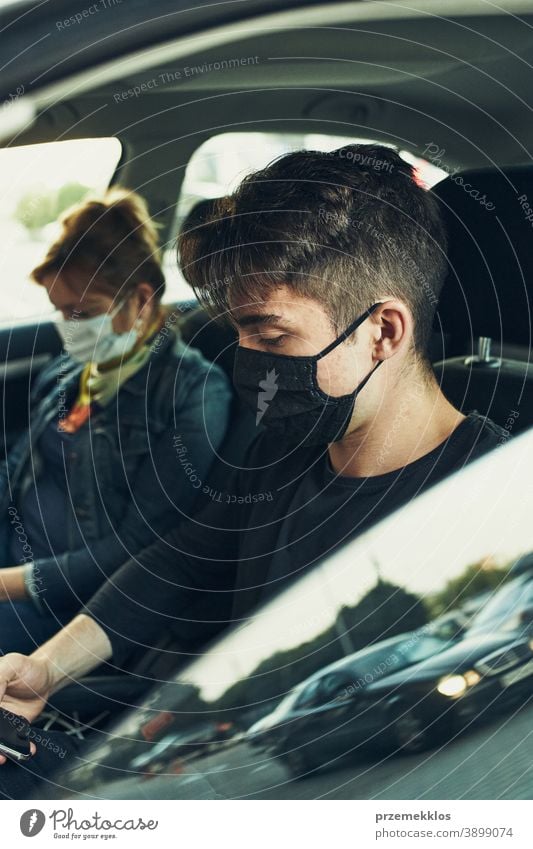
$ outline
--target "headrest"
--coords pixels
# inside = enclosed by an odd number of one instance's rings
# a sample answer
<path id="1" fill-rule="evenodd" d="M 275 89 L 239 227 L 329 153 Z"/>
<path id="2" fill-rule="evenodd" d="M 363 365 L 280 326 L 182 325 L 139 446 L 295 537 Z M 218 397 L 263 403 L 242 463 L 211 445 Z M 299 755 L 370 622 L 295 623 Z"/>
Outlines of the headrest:
<path id="1" fill-rule="evenodd" d="M 224 369 L 228 376 L 232 378 L 235 353 L 237 342 L 237 333 L 228 325 L 223 325 L 211 319 L 202 307 L 196 306 L 183 314 L 179 324 L 181 336 L 186 343 L 199 350 L 208 361 L 215 362 Z"/>
<path id="2" fill-rule="evenodd" d="M 501 169 L 487 169 L 457 173 L 448 177 L 433 188 L 433 194 L 439 198 L 449 237 L 449 273 L 443 288 L 436 318 L 435 331 L 446 335 L 445 352 L 446 357 L 476 352 L 476 340 L 482 335 L 493 339 L 492 353 L 497 356 L 501 344 L 508 344 L 531 347 L 531 306 L 533 290 L 533 167 L 521 166 Z"/>

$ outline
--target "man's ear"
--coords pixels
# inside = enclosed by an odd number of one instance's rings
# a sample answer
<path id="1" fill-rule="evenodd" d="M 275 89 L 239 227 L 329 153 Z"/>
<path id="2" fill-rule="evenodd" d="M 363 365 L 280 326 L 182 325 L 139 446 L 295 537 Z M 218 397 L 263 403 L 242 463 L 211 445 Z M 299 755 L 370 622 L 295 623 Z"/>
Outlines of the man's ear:
<path id="1" fill-rule="evenodd" d="M 376 360 L 388 359 L 409 348 L 413 336 L 414 324 L 411 312 L 404 302 L 391 298 L 380 305 L 371 316 L 372 326 L 375 331 L 375 337 L 373 353 Z"/>

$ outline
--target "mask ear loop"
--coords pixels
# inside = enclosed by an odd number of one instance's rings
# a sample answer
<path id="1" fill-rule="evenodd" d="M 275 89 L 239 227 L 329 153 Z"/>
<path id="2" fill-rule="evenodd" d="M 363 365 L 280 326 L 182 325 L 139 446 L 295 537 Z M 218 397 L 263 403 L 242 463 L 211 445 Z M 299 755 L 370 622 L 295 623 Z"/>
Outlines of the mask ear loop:
<path id="1" fill-rule="evenodd" d="M 355 398 L 366 384 L 377 369 L 384 361 L 380 360 L 376 364 L 358 386 L 355 391 Z"/>
<path id="2" fill-rule="evenodd" d="M 315 360 L 321 359 L 349 337 L 375 310 L 382 302 L 377 302 L 369 308 L 358 318 L 347 327 L 339 337 L 338 337 L 319 353 L 314 356 Z M 369 373 L 372 374 L 373 370 Z"/>
<path id="3" fill-rule="evenodd" d="M 121 299 L 115 307 L 109 314 L 112 320 L 118 314 L 125 304 L 130 296 L 130 292 Z"/>
<path id="4" fill-rule="evenodd" d="M 130 292 L 125 295 L 118 303 L 109 315 L 113 319 L 120 311 L 128 300 L 132 293 Z M 142 332 L 144 323 L 140 316 L 138 316 L 135 321 L 132 327 L 129 332 L 134 331 L 138 339 L 142 334 Z"/>

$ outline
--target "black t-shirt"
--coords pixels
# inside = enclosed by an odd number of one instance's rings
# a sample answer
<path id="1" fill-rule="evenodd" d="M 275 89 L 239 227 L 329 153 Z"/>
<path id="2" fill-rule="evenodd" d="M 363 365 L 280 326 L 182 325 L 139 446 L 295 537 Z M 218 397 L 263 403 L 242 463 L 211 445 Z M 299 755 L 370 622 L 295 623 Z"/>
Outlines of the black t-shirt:
<path id="1" fill-rule="evenodd" d="M 254 606 L 337 548 L 452 472 L 497 446 L 507 434 L 492 422 L 472 412 L 441 445 L 420 459 L 391 473 L 365 478 L 353 478 L 333 473 L 326 448 L 291 449 L 266 432 L 253 443 L 247 457 L 246 468 L 229 475 L 227 469 L 215 468 L 204 488 L 205 506 L 192 520 L 188 520 L 120 568 L 88 604 L 87 612 L 104 628 L 112 644 L 114 663 L 121 664 L 135 647 L 152 645 L 170 624 L 186 635 L 208 636 L 224 622 L 244 618 Z"/>
<path id="2" fill-rule="evenodd" d="M 292 499 L 284 522 L 281 526 L 268 574 L 268 590 L 275 591 L 275 585 L 328 555 L 341 544 L 357 535 L 416 496 L 473 457 L 478 456 L 501 437 L 501 428 L 471 412 L 446 441 L 420 459 L 397 470 L 371 477 L 351 477 L 335 473 L 331 466 L 328 453 L 324 452 L 301 479 Z"/>

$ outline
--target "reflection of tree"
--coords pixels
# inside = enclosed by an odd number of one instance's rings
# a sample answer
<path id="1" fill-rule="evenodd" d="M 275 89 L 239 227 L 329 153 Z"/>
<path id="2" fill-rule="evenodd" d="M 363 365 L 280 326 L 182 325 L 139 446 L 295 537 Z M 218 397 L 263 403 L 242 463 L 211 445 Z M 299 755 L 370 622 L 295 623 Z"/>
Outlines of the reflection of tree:
<path id="1" fill-rule="evenodd" d="M 426 598 L 426 602 L 430 611 L 432 618 L 458 607 L 469 599 L 488 590 L 494 590 L 498 588 L 508 575 L 509 571 L 508 565 L 504 566 L 497 566 L 492 557 L 485 557 L 481 561 L 468 565 L 462 573 L 449 581 L 441 591 Z"/>
<path id="2" fill-rule="evenodd" d="M 21 196 L 16 206 L 13 216 L 18 222 L 25 226 L 30 233 L 38 230 L 57 219 L 62 212 L 85 197 L 89 191 L 87 187 L 77 182 L 63 184 L 56 192 L 44 186 L 36 186 Z"/>
<path id="3" fill-rule="evenodd" d="M 355 607 L 343 607 L 340 612 L 355 651 L 377 641 L 419 628 L 427 622 L 427 614 L 423 600 L 416 595 L 407 591 L 403 588 L 378 578 L 377 583 L 360 601 Z"/>
<path id="4" fill-rule="evenodd" d="M 354 606 L 344 606 L 340 609 L 336 619 L 328 628 L 311 640 L 284 651 L 279 651 L 259 664 L 249 678 L 236 682 L 213 707 L 223 710 L 249 705 L 252 700 L 259 705 L 263 703 L 265 712 L 269 707 L 269 703 L 279 699 L 296 685 L 325 666 L 346 656 L 347 645 L 354 652 L 376 642 L 419 627 L 427 623 L 427 613 L 422 599 L 400 587 L 379 579 L 374 587 Z M 254 683 L 250 687 L 250 677 Z"/>

